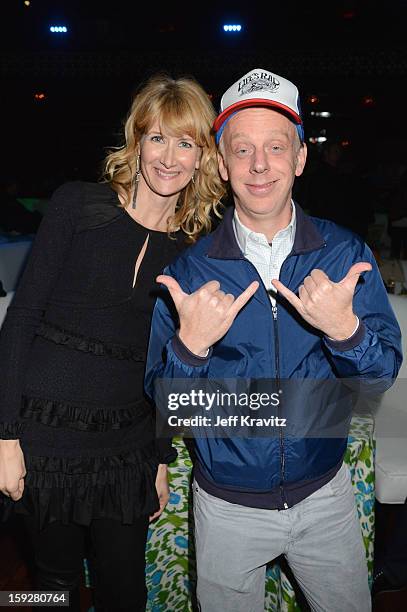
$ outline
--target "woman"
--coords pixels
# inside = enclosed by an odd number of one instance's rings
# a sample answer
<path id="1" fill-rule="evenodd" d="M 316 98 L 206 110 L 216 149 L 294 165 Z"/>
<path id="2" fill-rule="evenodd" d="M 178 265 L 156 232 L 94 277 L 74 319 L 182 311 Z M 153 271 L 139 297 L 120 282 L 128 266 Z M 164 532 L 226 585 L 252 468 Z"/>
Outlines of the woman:
<path id="1" fill-rule="evenodd" d="M 210 213 L 217 211 L 223 188 L 217 170 L 216 153 L 210 131 L 215 111 L 203 89 L 191 78 L 175 80 L 160 74 L 152 78 L 135 97 L 125 127 L 125 145 L 107 156 L 103 183 L 96 184 L 76 182 L 63 185 L 54 194 L 40 228 L 24 274 L 2 330 L 0 350 L 1 369 L 0 424 L 0 487 L 7 514 L 12 507 L 23 516 L 34 545 L 39 590 L 70 590 L 72 610 L 79 610 L 79 583 L 84 553 L 84 537 L 90 535 L 94 558 L 96 595 L 103 610 L 145 610 L 144 553 L 148 523 L 161 513 L 168 499 L 167 466 L 177 455 L 171 447 L 155 443 L 153 411 L 143 396 L 144 363 L 151 315 L 158 288 L 154 278 L 181 249 L 211 227 Z"/>

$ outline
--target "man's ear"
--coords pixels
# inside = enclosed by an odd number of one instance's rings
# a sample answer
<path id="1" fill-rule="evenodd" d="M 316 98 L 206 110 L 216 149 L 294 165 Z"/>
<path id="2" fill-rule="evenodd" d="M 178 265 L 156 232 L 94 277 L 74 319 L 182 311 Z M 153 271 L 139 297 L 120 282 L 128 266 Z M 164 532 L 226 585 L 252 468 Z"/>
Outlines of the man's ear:
<path id="1" fill-rule="evenodd" d="M 217 153 L 219 172 L 219 173 L 221 177 L 224 181 L 228 181 L 229 178 L 227 168 L 225 164 L 224 159 L 221 152 L 219 150 Z"/>
<path id="2" fill-rule="evenodd" d="M 297 154 L 297 157 L 295 173 L 296 176 L 300 176 L 302 173 L 304 169 L 307 157 L 307 147 L 305 143 L 303 143 L 300 147 L 300 148 Z"/>

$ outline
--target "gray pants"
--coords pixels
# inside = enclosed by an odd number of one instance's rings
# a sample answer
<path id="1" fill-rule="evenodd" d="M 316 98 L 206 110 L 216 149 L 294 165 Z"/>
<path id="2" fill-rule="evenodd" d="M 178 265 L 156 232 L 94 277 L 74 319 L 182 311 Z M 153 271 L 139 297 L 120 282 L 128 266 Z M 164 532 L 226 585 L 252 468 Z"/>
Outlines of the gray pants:
<path id="1" fill-rule="evenodd" d="M 348 469 L 344 463 L 336 476 L 319 490 L 292 508 L 282 511 L 250 508 L 226 502 L 207 493 L 193 481 L 195 533 L 198 581 L 197 586 L 197 598 L 202 612 L 264 612 L 265 582 L 266 564 L 280 555 L 284 554 L 313 611 L 324 612 L 367 612 L 371 610 L 371 599 L 369 590 L 366 557 Z"/>

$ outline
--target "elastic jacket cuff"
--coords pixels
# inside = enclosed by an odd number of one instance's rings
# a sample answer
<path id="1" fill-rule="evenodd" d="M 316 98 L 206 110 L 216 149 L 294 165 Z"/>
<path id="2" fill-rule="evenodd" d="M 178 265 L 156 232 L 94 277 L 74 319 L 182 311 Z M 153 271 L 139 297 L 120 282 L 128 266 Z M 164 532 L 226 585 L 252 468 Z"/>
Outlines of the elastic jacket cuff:
<path id="1" fill-rule="evenodd" d="M 366 328 L 363 322 L 359 318 L 359 324 L 356 330 L 351 337 L 345 340 L 338 341 L 325 337 L 325 341 L 328 346 L 333 349 L 341 352 L 345 352 L 350 350 L 354 348 L 360 344 L 363 340 L 366 332 Z"/>
<path id="2" fill-rule="evenodd" d="M 171 339 L 172 348 L 177 357 L 184 363 L 188 365 L 197 367 L 205 365 L 209 360 L 211 356 L 212 352 L 212 348 L 210 348 L 207 355 L 203 357 L 196 355 L 190 351 L 180 339 L 177 331 L 175 336 Z"/>

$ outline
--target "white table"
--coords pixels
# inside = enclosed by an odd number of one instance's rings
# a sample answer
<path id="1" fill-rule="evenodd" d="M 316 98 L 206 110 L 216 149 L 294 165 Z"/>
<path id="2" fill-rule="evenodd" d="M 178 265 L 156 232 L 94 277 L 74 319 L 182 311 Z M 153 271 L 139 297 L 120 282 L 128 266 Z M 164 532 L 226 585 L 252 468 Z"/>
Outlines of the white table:
<path id="1" fill-rule="evenodd" d="M 0 297 L 0 329 L 1 327 L 4 319 L 6 315 L 7 309 L 12 300 L 14 296 L 14 292 L 10 292 L 4 297 Z"/>
<path id="2" fill-rule="evenodd" d="M 407 295 L 395 295 L 389 294 L 389 299 L 401 328 L 404 359 L 397 379 L 394 384 L 383 396 L 379 405 L 374 409 L 375 425 L 376 453 L 376 497 L 379 502 L 389 504 L 400 504 L 405 503 L 407 496 Z"/>
<path id="3" fill-rule="evenodd" d="M 15 290 L 20 276 L 24 268 L 28 254 L 32 245 L 32 239 L 27 238 L 0 243 L 0 279 L 2 282 L 4 288 L 7 292 Z"/>

